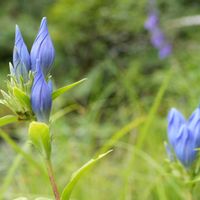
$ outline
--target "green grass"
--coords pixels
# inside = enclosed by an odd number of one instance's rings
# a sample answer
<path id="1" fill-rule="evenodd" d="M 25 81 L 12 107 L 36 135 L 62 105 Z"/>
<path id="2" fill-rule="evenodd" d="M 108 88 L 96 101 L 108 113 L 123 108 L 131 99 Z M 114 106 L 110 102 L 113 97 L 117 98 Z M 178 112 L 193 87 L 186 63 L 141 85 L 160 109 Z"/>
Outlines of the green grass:
<path id="1" fill-rule="evenodd" d="M 1 7 L 2 18 L 0 25 L 2 29 L 0 46 L 1 70 L 0 77 L 1 89 L 5 89 L 6 75 L 8 71 L 7 64 L 11 59 L 14 31 L 14 24 L 18 23 L 22 28 L 25 39 L 29 47 L 35 36 L 40 18 L 44 15 L 48 16 L 49 30 L 55 43 L 56 51 L 56 59 L 52 71 L 52 76 L 55 84 L 54 88 L 70 84 L 86 77 L 87 80 L 55 100 L 51 119 L 52 123 L 51 130 L 53 135 L 52 160 L 58 187 L 61 192 L 73 173 L 86 162 L 100 153 L 104 153 L 110 149 L 114 151 L 99 162 L 80 179 L 72 193 L 72 200 L 175 200 L 200 200 L 199 185 L 199 178 L 192 192 L 187 173 L 179 164 L 169 162 L 164 144 L 167 139 L 167 122 L 166 117 L 169 109 L 176 106 L 187 118 L 200 103 L 200 68 L 199 27 L 187 27 L 179 29 L 171 29 L 165 24 L 170 24 L 170 20 L 183 15 L 193 15 L 198 14 L 198 3 L 182 1 L 168 1 L 158 0 L 158 5 L 160 9 L 162 27 L 167 29 L 169 38 L 174 43 L 173 57 L 162 61 L 158 59 L 156 50 L 151 47 L 148 33 L 144 31 L 143 23 L 146 18 L 147 2 L 130 0 L 122 1 L 116 0 L 112 2 L 99 0 L 85 2 L 81 1 L 57 0 L 59 1 L 36 0 L 31 4 L 21 0 L 19 5 L 10 1 Z M 53 199 L 53 195 L 43 161 L 38 153 L 28 141 L 28 123 L 12 123 L 18 120 L 10 115 L 0 122 L 1 129 L 0 134 L 1 141 L 0 146 L 0 199 L 10 200 L 22 196 L 32 200 L 40 196 L 47 197 Z M 0 109 L 1 117 L 10 114 L 9 110 L 1 105 Z M 66 87 L 60 93 L 70 88 Z"/>
<path id="2" fill-rule="evenodd" d="M 73 172 L 96 154 L 102 153 L 111 148 L 113 148 L 112 154 L 105 158 L 99 163 L 79 181 L 72 195 L 72 199 L 94 199 L 99 200 L 106 199 L 110 200 L 119 199 L 125 200 L 138 199 L 157 199 L 161 200 L 172 199 L 188 199 L 189 190 L 184 182 L 179 177 L 174 175 L 170 169 L 169 164 L 166 160 L 167 157 L 163 143 L 166 138 L 166 112 L 162 115 L 163 102 L 166 102 L 167 93 L 170 89 L 175 77 L 179 80 L 178 67 L 171 66 L 164 75 L 147 113 L 143 117 L 136 114 L 133 109 L 132 118 L 125 116 L 129 115 L 129 111 L 125 112 L 118 107 L 115 111 L 110 107 L 105 107 L 110 100 L 112 94 L 116 89 L 111 81 L 111 86 L 104 89 L 98 99 L 85 107 L 77 104 L 72 104 L 53 115 L 53 122 L 52 126 L 53 138 L 53 162 L 56 178 L 60 191 L 61 191 Z M 19 196 L 27 196 L 30 200 L 38 196 L 43 196 L 53 198 L 53 196 L 46 173 L 43 173 L 44 168 L 43 163 L 38 153 L 32 149 L 23 151 L 18 148 L 24 146 L 16 143 L 1 130 L 0 135 L 16 154 L 12 156 L 13 160 L 10 164 L 5 175 L 2 174 L 2 181 L 1 193 L 4 194 L 6 199 L 12 199 Z M 25 141 L 27 137 L 25 128 L 23 134 L 17 135 Z M 124 109 L 128 109 L 133 106 L 130 101 Z M 122 88 L 126 93 L 126 86 Z M 140 101 L 140 106 L 145 103 Z M 60 101 L 54 106 L 59 106 Z M 16 128 L 21 126 L 16 124 Z"/>

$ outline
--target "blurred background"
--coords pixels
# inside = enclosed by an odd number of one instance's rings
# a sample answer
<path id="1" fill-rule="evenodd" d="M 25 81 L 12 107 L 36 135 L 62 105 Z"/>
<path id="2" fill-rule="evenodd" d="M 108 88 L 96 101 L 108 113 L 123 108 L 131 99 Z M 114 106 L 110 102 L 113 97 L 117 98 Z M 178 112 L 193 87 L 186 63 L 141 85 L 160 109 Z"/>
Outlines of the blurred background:
<path id="1" fill-rule="evenodd" d="M 99 151 L 113 136 L 120 135 L 109 147 L 114 150 L 110 155 L 96 165 L 78 184 L 72 195 L 74 200 L 112 200 L 121 199 L 126 200 L 187 199 L 187 188 L 178 179 L 179 173 L 174 176 L 166 175 L 168 167 L 164 143 L 167 139 L 166 132 L 167 124 L 166 117 L 171 106 L 180 109 L 187 118 L 199 104 L 200 96 L 200 28 L 198 24 L 181 24 L 176 20 L 182 17 L 200 15 L 200 1 L 196 0 L 157 0 L 157 7 L 161 26 L 173 48 L 172 55 L 165 59 L 159 59 L 157 50 L 150 44 L 150 35 L 144 28 L 144 24 L 148 16 L 148 0 L 84 0 L 37 0 L 31 1 L 21 0 L 15 1 L 9 0 L 0 2 L 0 81 L 1 89 L 6 88 L 6 81 L 9 70 L 8 64 L 12 59 L 14 40 L 15 24 L 19 25 L 26 44 L 30 50 L 39 28 L 40 22 L 43 16 L 47 16 L 49 29 L 56 51 L 56 56 L 52 72 L 55 89 L 87 77 L 86 81 L 55 101 L 53 115 L 55 121 L 52 125 L 53 139 L 53 161 L 56 178 L 60 191 L 69 179 L 71 174 Z M 1 139 L 0 146 L 0 178 L 5 195 L 4 199 L 13 199 L 20 196 L 25 196 L 29 199 L 34 199 L 39 196 L 53 198 L 48 178 L 26 160 L 19 157 L 9 144 Z M 24 123 L 7 125 L 3 128 L 22 148 L 27 138 L 28 124 Z M 35 160 L 42 164 L 41 157 L 32 149 L 28 149 Z M 7 108 L 0 106 L 0 112 L 1 116 L 11 113 Z M 58 112 L 59 108 L 63 112 Z"/>

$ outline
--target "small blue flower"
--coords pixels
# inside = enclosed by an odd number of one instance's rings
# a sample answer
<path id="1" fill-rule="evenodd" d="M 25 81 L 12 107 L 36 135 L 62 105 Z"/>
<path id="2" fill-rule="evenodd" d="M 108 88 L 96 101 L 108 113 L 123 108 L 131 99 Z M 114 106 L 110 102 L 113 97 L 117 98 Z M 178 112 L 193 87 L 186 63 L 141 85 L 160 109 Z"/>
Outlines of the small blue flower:
<path id="1" fill-rule="evenodd" d="M 186 121 L 181 113 L 174 108 L 172 108 L 169 113 L 168 116 L 168 137 L 169 143 L 174 152 L 176 156 L 186 168 L 190 167 L 196 158 L 196 154 L 197 154 L 196 148 L 200 148 L 200 108 L 198 108 L 193 112 L 188 121 Z"/>
<path id="2" fill-rule="evenodd" d="M 169 113 L 168 116 L 168 139 L 171 146 L 172 144 L 172 147 L 174 147 L 176 143 L 176 139 L 178 136 L 179 131 L 181 126 L 186 122 L 183 116 L 179 111 L 174 108 L 172 108 Z"/>
<path id="3" fill-rule="evenodd" d="M 21 76 L 26 82 L 28 79 L 28 75 L 30 68 L 31 70 L 30 58 L 29 53 L 25 44 L 19 28 L 16 24 L 15 39 L 15 43 L 13 53 L 13 65 L 14 69 L 11 69 L 11 74 L 16 76 L 18 82 Z"/>
<path id="4" fill-rule="evenodd" d="M 190 130 L 193 130 L 195 141 L 196 148 L 200 148 L 200 108 L 198 107 L 192 114 L 189 119 L 188 122 L 188 126 Z"/>
<path id="5" fill-rule="evenodd" d="M 176 139 L 176 144 L 174 148 L 174 150 L 176 154 L 177 157 L 186 168 L 190 167 L 196 158 L 196 153 L 197 153 L 195 149 L 195 142 L 193 133 L 189 130 L 186 124 L 182 125 L 179 131 L 178 136 Z"/>
<path id="6" fill-rule="evenodd" d="M 33 44 L 30 55 L 31 57 L 31 67 L 32 71 L 36 71 L 36 60 L 39 59 L 40 65 L 41 68 L 45 76 L 49 73 L 50 70 L 54 60 L 55 54 L 55 52 L 53 44 L 51 38 L 49 34 L 47 25 L 47 21 L 46 17 L 44 17 L 41 22 L 40 28 L 36 38 Z"/>
<path id="7" fill-rule="evenodd" d="M 36 75 L 35 75 L 31 93 L 31 99 L 32 109 L 35 114 L 38 121 L 44 122 L 48 122 L 51 110 L 52 104 L 52 83 L 50 82 L 47 83 L 44 76 L 42 71 L 40 67 L 40 62 L 41 61 L 37 60 L 36 65 Z"/>

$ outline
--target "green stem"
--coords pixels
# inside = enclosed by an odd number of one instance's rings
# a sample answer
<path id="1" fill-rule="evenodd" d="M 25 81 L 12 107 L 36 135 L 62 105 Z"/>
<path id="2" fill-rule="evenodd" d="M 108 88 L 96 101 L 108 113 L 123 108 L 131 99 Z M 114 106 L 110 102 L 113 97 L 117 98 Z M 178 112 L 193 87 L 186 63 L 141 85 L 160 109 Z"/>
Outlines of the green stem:
<path id="1" fill-rule="evenodd" d="M 49 159 L 47 160 L 46 161 L 46 165 L 49 177 L 50 182 L 52 187 L 52 189 L 54 193 L 55 198 L 56 200 L 60 200 L 60 196 L 57 185 L 56 184 L 56 183 L 53 170 L 51 160 Z"/>

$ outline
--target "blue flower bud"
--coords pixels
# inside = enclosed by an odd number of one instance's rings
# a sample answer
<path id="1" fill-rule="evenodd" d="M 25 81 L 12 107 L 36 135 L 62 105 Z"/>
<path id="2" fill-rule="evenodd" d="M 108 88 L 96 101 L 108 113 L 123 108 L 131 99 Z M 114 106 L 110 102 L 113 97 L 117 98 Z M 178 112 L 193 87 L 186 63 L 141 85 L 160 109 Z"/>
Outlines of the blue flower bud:
<path id="1" fill-rule="evenodd" d="M 19 82 L 20 77 L 22 77 L 26 82 L 28 79 L 28 75 L 29 71 L 31 68 L 30 62 L 30 58 L 29 53 L 25 44 L 19 28 L 16 24 L 15 41 L 15 43 L 13 53 L 13 65 L 14 69 L 11 72 L 12 76 L 14 72 L 14 74 Z"/>
<path id="2" fill-rule="evenodd" d="M 197 156 L 196 155 L 197 153 L 196 148 L 200 148 L 200 108 L 198 108 L 193 112 L 188 121 L 186 121 L 180 112 L 173 108 L 173 109 L 170 110 L 168 117 L 168 137 L 169 143 L 174 152 L 176 156 L 186 168 L 190 167 Z"/>
<path id="3" fill-rule="evenodd" d="M 52 84 L 49 82 L 48 84 L 46 81 L 42 71 L 40 67 L 40 62 L 41 61 L 37 60 L 36 65 L 36 74 L 34 78 L 33 87 L 32 85 L 31 99 L 32 109 L 35 114 L 38 121 L 44 122 L 48 123 L 52 105 Z"/>
<path id="4" fill-rule="evenodd" d="M 50 70 L 54 60 L 55 54 L 55 52 L 52 41 L 49 34 L 47 25 L 47 21 L 46 17 L 44 17 L 41 22 L 40 28 L 36 38 L 33 44 L 30 55 L 31 57 L 31 67 L 32 71 L 36 71 L 36 60 L 39 59 L 39 64 L 45 76 L 49 73 Z"/>
<path id="5" fill-rule="evenodd" d="M 179 131 L 178 136 L 176 139 L 176 143 L 174 149 L 175 153 L 177 157 L 186 168 L 190 167 L 191 166 L 193 162 L 196 158 L 195 142 L 193 134 L 188 128 L 186 124 L 182 125 Z"/>
<path id="6" fill-rule="evenodd" d="M 194 135 L 196 148 L 200 148 L 200 108 L 197 108 L 192 114 L 189 119 L 188 121 L 188 125 L 189 129 L 193 132 Z"/>
<path id="7" fill-rule="evenodd" d="M 171 146 L 172 144 L 172 147 L 174 147 L 176 143 L 176 139 L 178 136 L 180 128 L 185 122 L 185 120 L 183 116 L 179 111 L 174 108 L 172 108 L 169 113 L 168 116 L 168 139 Z"/>

